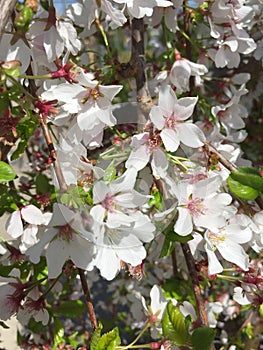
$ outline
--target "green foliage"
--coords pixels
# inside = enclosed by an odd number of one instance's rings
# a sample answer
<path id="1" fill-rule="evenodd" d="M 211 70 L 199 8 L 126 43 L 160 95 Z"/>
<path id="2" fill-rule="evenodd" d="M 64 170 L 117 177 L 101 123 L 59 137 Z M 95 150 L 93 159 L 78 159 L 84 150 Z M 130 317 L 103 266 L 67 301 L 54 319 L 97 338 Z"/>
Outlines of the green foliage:
<path id="1" fill-rule="evenodd" d="M 162 324 L 163 336 L 167 339 L 173 342 L 174 345 L 180 346 L 184 345 L 188 342 L 189 338 L 188 328 L 185 321 L 185 318 L 181 312 L 178 306 L 174 306 L 172 302 L 173 301 L 169 301 L 164 312 L 162 320 Z"/>
<path id="2" fill-rule="evenodd" d="M 210 350 L 210 348 L 215 336 L 215 330 L 208 327 L 203 327 L 195 329 L 191 336 L 191 340 L 193 345 L 193 349 L 196 350 Z"/>
<path id="3" fill-rule="evenodd" d="M 18 124 L 16 128 L 18 133 L 18 135 L 20 138 L 19 144 L 18 144 L 17 148 L 12 155 L 11 160 L 14 160 L 20 157 L 24 152 L 27 146 L 29 138 L 34 134 L 35 130 L 38 125 L 38 121 L 34 118 L 31 111 L 27 111 L 27 113 L 21 120 Z"/>
<path id="4" fill-rule="evenodd" d="M 240 198 L 248 200 L 253 200 L 257 198 L 259 194 L 258 190 L 255 189 L 249 186 L 247 186 L 237 181 L 232 178 L 232 174 L 231 176 L 230 174 L 227 180 L 227 183 L 230 190 L 234 195 Z"/>
<path id="5" fill-rule="evenodd" d="M 2 216 L 5 212 L 9 212 L 10 213 L 18 209 L 17 203 L 23 203 L 23 200 L 16 191 L 16 190 L 7 186 L 3 184 L 1 185 L 0 183 L 0 216 Z"/>
<path id="6" fill-rule="evenodd" d="M 90 349 L 93 350 L 115 350 L 116 347 L 121 344 L 121 341 L 119 335 L 119 331 L 117 327 L 114 328 L 114 329 L 104 334 L 99 338 L 101 329 L 99 327 L 99 330 L 94 332 L 95 337 L 92 341 L 92 345 Z"/>
<path id="7" fill-rule="evenodd" d="M 72 317 L 78 317 L 82 316 L 85 312 L 86 311 L 86 307 L 84 303 L 80 300 L 68 300 L 64 301 L 61 301 L 59 305 L 55 308 L 54 309 L 54 313 L 57 315 L 62 315 L 62 316 L 71 318 Z"/>
<path id="8" fill-rule="evenodd" d="M 113 160 L 106 169 L 104 175 L 103 180 L 107 183 L 109 183 L 116 179 L 116 168 L 114 164 L 115 163 L 114 160 Z"/>
<path id="9" fill-rule="evenodd" d="M 176 242 L 182 243 L 186 243 L 191 240 L 193 239 L 192 235 L 182 236 L 175 233 L 173 227 L 174 227 L 174 223 L 172 222 L 163 232 L 163 233 L 165 236 L 165 240 L 164 240 L 160 255 L 160 258 L 165 257 L 170 255 L 174 248 Z"/>
<path id="10" fill-rule="evenodd" d="M 62 324 L 60 320 L 56 317 L 54 320 L 54 343 L 53 350 L 57 349 L 58 345 L 63 343 L 65 342 L 64 337 L 64 329 Z"/>
<path id="11" fill-rule="evenodd" d="M 36 190 L 37 194 L 44 194 L 48 193 L 52 191 L 53 187 L 54 186 L 50 185 L 49 180 L 45 175 L 41 173 L 36 176 Z"/>
<path id="12" fill-rule="evenodd" d="M 12 167 L 8 164 L 2 161 L 0 161 L 0 183 L 7 182 L 14 180 L 16 176 L 16 174 Z"/>

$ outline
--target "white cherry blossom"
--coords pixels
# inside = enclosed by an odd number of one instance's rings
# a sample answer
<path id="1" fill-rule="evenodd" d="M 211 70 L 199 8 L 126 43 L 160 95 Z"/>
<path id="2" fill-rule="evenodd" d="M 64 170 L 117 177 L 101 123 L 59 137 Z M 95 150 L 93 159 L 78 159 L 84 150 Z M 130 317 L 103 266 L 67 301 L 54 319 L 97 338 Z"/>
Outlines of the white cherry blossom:
<path id="1" fill-rule="evenodd" d="M 205 234 L 205 239 L 206 241 L 205 248 L 208 258 L 208 271 L 210 275 L 219 273 L 223 271 L 223 267 L 218 258 L 216 251 L 218 251 L 223 258 L 225 260 L 234 264 L 235 264 L 245 271 L 249 270 L 248 269 L 249 263 L 249 256 L 245 251 L 241 244 L 246 243 L 250 241 L 252 237 L 252 231 L 248 228 L 243 228 L 237 224 L 230 224 L 224 227 L 212 230 L 207 230 Z"/>
<path id="2" fill-rule="evenodd" d="M 187 146 L 196 148 L 202 146 L 205 140 L 203 132 L 194 124 L 189 121 L 186 121 L 193 113 L 197 101 L 197 97 L 187 97 L 178 99 L 170 86 L 165 86 L 160 89 L 158 106 L 151 107 L 150 118 L 158 130 L 160 130 L 160 136 L 167 151 L 175 152 L 178 148 L 181 142 Z"/>
<path id="3" fill-rule="evenodd" d="M 174 4 L 170 1 L 164 0 L 114 0 L 115 3 L 124 4 L 126 4 L 127 9 L 131 17 L 140 18 L 142 18 L 146 16 L 151 16 L 153 13 L 153 9 L 155 6 L 166 7 L 172 6 Z"/>
<path id="4" fill-rule="evenodd" d="M 189 234 L 193 231 L 194 226 L 213 229 L 219 228 L 225 225 L 227 219 L 231 217 L 235 214 L 236 210 L 235 208 L 230 206 L 232 199 L 230 195 L 226 193 L 221 193 L 218 191 L 222 180 L 221 180 L 219 176 L 213 176 L 213 177 L 198 181 L 192 185 L 185 181 L 179 182 L 177 187 L 178 209 L 178 218 L 174 226 L 174 231 L 180 235 L 184 236 Z"/>

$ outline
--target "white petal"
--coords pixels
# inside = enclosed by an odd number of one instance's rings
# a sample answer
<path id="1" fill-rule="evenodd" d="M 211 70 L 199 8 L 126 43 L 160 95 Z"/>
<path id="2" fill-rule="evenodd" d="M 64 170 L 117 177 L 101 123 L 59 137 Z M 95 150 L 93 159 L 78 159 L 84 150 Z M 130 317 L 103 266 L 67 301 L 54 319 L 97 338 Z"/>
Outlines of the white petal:
<path id="1" fill-rule="evenodd" d="M 186 208 L 182 208 L 178 207 L 178 218 L 174 226 L 174 231 L 178 234 L 182 236 L 185 236 L 192 233 L 193 229 L 192 219 L 190 214 L 188 210 Z"/>
<path id="2" fill-rule="evenodd" d="M 157 128 L 157 129 L 161 130 L 164 126 L 164 122 L 163 113 L 162 109 L 158 106 L 153 106 L 151 110 L 149 115 L 151 120 Z"/>
<path id="3" fill-rule="evenodd" d="M 143 169 L 147 164 L 149 162 L 150 154 L 146 145 L 143 145 L 141 146 L 135 150 L 132 150 L 128 159 L 125 164 L 126 168 L 133 167 L 138 171 Z"/>
<path id="4" fill-rule="evenodd" d="M 190 147 L 197 148 L 203 145 L 205 141 L 205 137 L 203 133 L 199 127 L 194 124 L 190 123 L 182 123 L 184 124 L 179 124 L 177 128 L 179 133 L 179 137 L 181 142 Z"/>
<path id="5" fill-rule="evenodd" d="M 36 225 L 41 225 L 43 221 L 43 214 L 41 210 L 35 206 L 33 205 L 29 205 L 23 208 L 22 207 L 21 214 L 22 218 L 28 223 Z"/>
<path id="6" fill-rule="evenodd" d="M 223 271 L 223 267 L 220 263 L 214 251 L 211 247 L 211 246 L 206 243 L 205 245 L 205 249 L 207 254 L 208 260 L 208 273 L 211 275 L 215 274 L 220 273 Z"/>
<path id="7" fill-rule="evenodd" d="M 64 240 L 60 239 L 56 239 L 51 242 L 50 243 L 47 249 L 46 254 L 48 270 L 48 274 L 49 278 L 56 278 L 62 272 L 62 268 L 65 262 L 69 257 L 69 250 L 68 243 Z"/>
<path id="8" fill-rule="evenodd" d="M 179 120 L 185 120 L 189 118 L 193 113 L 194 109 L 198 99 L 197 97 L 186 97 L 178 100 L 176 104 L 175 104 L 173 108 L 174 114 L 177 118 Z"/>
<path id="9" fill-rule="evenodd" d="M 13 212 L 9 218 L 8 219 L 6 225 L 6 230 L 8 234 L 14 238 L 17 238 L 23 234 L 23 225 L 22 223 L 20 210 L 16 210 L 18 211 Z"/>
<path id="10" fill-rule="evenodd" d="M 235 264 L 245 271 L 249 270 L 248 269 L 249 263 L 249 258 L 247 254 L 245 252 L 242 246 L 232 241 L 227 239 L 223 244 L 218 244 L 217 247 L 218 250 L 224 259 L 230 262 Z"/>
<path id="11" fill-rule="evenodd" d="M 180 143 L 179 135 L 177 131 L 178 130 L 175 130 L 166 128 L 161 131 L 160 136 L 162 140 L 167 151 L 175 152 L 178 148 Z"/>

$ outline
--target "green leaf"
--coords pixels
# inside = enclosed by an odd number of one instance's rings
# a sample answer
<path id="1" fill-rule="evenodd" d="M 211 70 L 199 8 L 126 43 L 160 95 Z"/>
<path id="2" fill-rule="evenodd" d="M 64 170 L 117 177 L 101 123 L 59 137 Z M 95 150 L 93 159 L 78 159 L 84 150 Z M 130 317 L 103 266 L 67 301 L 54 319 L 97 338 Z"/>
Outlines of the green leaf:
<path id="1" fill-rule="evenodd" d="M 261 177 L 258 173 L 257 175 L 255 174 L 239 172 L 232 172 L 230 176 L 236 181 L 237 181 L 242 184 L 253 188 L 259 191 L 263 191 L 263 177 Z"/>
<path id="2" fill-rule="evenodd" d="M 173 342 L 175 344 L 173 345 L 181 346 L 185 344 L 189 338 L 189 336 L 187 328 L 185 322 L 185 318 L 178 307 L 173 305 L 172 301 L 169 301 L 166 307 L 162 320 L 162 328 L 164 337 Z"/>
<path id="3" fill-rule="evenodd" d="M 55 317 L 54 320 L 54 343 L 53 350 L 57 349 L 59 344 L 63 343 L 65 342 L 64 335 L 64 329 L 61 322 L 59 318 Z"/>
<path id="4" fill-rule="evenodd" d="M 249 186 L 244 185 L 237 181 L 232 178 L 232 175 L 230 175 L 227 180 L 227 183 L 230 190 L 234 195 L 240 198 L 248 200 L 253 200 L 257 198 L 259 194 L 259 192 L 255 189 Z"/>
<path id="5" fill-rule="evenodd" d="M 17 194 L 16 190 L 3 184 L 1 185 L 0 183 L 0 216 L 2 216 L 5 212 L 9 212 L 10 213 L 18 209 L 17 203 L 23 203 L 23 199 Z"/>
<path id="6" fill-rule="evenodd" d="M 263 317 L 263 302 L 259 307 L 259 314 L 262 319 Z"/>
<path id="7" fill-rule="evenodd" d="M 60 314 L 66 317 L 78 317 L 82 316 L 85 312 L 86 311 L 86 307 L 84 303 L 80 300 L 70 300 L 66 301 L 61 301 L 59 305 L 57 306 L 55 310 L 54 310 L 56 314 Z"/>
<path id="8" fill-rule="evenodd" d="M 119 335 L 119 331 L 117 327 L 114 328 L 114 329 L 107 333 L 102 335 L 97 344 L 96 348 L 93 349 L 95 350 L 115 350 L 116 347 L 121 344 L 121 341 Z"/>
<path id="9" fill-rule="evenodd" d="M 38 322 L 32 317 L 31 317 L 28 324 L 27 325 L 27 326 L 29 329 L 30 330 L 34 333 L 39 334 L 43 331 L 43 326 L 42 322 Z"/>
<path id="10" fill-rule="evenodd" d="M 238 168 L 238 172 L 240 172 L 248 174 L 253 174 L 259 176 L 261 176 L 258 170 L 254 168 L 246 166 L 241 166 L 239 167 Z"/>
<path id="11" fill-rule="evenodd" d="M 2 161 L 0 161 L 0 183 L 12 181 L 16 176 L 16 174 L 13 169 L 10 165 Z"/>
<path id="12" fill-rule="evenodd" d="M 202 327 L 194 330 L 193 334 L 192 332 L 191 340 L 193 345 L 193 349 L 196 350 L 210 350 L 210 348 L 215 336 L 215 330 L 208 327 Z"/>
<path id="13" fill-rule="evenodd" d="M 36 178 L 36 190 L 37 194 L 45 194 L 49 192 L 50 192 L 50 188 L 49 179 L 43 174 L 38 174 Z"/>
<path id="14" fill-rule="evenodd" d="M 38 122 L 33 118 L 32 113 L 28 110 L 28 114 L 17 124 L 16 129 L 21 140 L 20 141 L 17 147 L 17 148 L 12 155 L 11 160 L 14 160 L 20 157 L 24 152 L 27 146 L 28 140 L 33 134 L 38 124 Z"/>
<path id="15" fill-rule="evenodd" d="M 165 240 L 164 240 L 162 248 L 160 253 L 159 258 L 162 258 L 170 255 L 172 252 L 175 246 L 175 242 L 171 240 L 167 237 L 165 237 Z"/>
<path id="16" fill-rule="evenodd" d="M 114 164 L 114 162 L 115 164 L 114 159 L 107 168 L 106 168 L 103 179 L 106 183 L 109 183 L 116 179 L 116 168 Z"/>
<path id="17" fill-rule="evenodd" d="M 103 328 L 101 324 L 99 324 L 99 326 L 94 332 L 92 336 L 90 346 L 90 350 L 97 350 L 97 348 L 99 341 L 101 338 L 101 334 L 102 328 Z"/>

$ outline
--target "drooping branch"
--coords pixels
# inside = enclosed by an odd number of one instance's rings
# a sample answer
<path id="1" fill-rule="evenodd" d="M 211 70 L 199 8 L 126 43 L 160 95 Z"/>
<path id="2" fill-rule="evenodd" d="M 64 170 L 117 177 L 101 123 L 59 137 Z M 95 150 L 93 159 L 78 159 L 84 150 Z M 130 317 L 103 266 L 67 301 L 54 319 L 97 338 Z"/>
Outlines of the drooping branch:
<path id="1" fill-rule="evenodd" d="M 14 10 L 17 0 L 0 0 L 0 40 L 1 40 L 5 27 L 11 15 Z"/>
<path id="2" fill-rule="evenodd" d="M 91 299 L 89 290 L 85 273 L 83 269 L 78 268 L 79 275 L 80 277 L 81 283 L 85 298 L 87 307 L 91 322 L 92 326 L 94 330 L 98 328 L 98 324 Z"/>
<path id="3" fill-rule="evenodd" d="M 200 320 L 202 326 L 209 326 L 207 314 L 205 308 L 203 297 L 202 295 L 197 273 L 194 259 L 191 252 L 189 245 L 186 243 L 181 243 L 181 245 L 184 255 L 185 259 L 189 272 L 189 276 L 190 276 L 194 292 L 196 303 L 197 308 Z"/>

